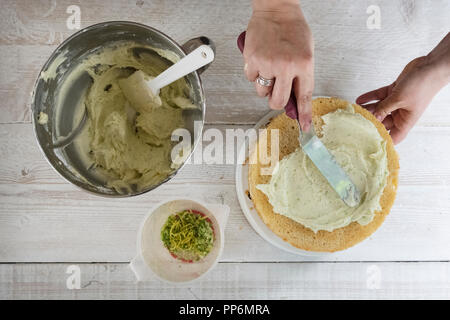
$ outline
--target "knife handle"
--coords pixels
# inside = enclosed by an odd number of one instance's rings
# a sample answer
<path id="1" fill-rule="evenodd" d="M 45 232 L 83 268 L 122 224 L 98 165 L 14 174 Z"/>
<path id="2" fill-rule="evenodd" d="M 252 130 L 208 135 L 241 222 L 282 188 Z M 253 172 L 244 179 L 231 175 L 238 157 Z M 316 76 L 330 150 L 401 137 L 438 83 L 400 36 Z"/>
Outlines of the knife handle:
<path id="1" fill-rule="evenodd" d="M 295 94 L 293 89 L 292 91 L 288 102 L 284 108 L 287 116 L 295 120 L 298 120 L 298 115 L 297 104 Z M 237 40 L 237 45 L 241 52 L 242 54 L 244 49 L 245 43 L 245 39 L 246 33 L 244 30 L 239 36 Z"/>

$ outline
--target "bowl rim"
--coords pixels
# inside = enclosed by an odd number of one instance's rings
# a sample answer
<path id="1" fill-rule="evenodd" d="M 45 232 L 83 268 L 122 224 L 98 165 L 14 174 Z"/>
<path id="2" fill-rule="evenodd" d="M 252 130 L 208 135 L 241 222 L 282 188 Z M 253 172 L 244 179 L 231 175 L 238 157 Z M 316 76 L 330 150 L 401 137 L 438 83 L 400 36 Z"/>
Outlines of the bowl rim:
<path id="1" fill-rule="evenodd" d="M 141 221 L 138 229 L 136 241 L 136 254 L 131 260 L 139 259 L 144 262 L 144 263 L 153 276 L 160 281 L 179 286 L 189 285 L 193 282 L 201 279 L 211 272 L 218 264 L 223 254 L 225 243 L 225 230 L 229 217 L 231 208 L 226 204 L 214 203 L 209 203 L 197 198 L 179 197 L 181 198 L 171 198 L 158 202 L 153 206 L 149 210 Z M 195 203 L 203 207 L 208 210 L 211 216 L 215 219 L 219 229 L 218 233 L 220 236 L 220 242 L 217 243 L 218 247 L 217 255 L 208 268 L 201 274 L 195 278 L 184 281 L 173 281 L 163 277 L 157 273 L 148 265 L 143 256 L 142 251 L 142 239 L 145 226 L 147 222 L 156 212 L 159 208 L 173 202 L 185 202 Z M 218 216 L 218 210 L 223 210 L 222 217 Z"/>
<path id="2" fill-rule="evenodd" d="M 206 98 L 200 74 L 194 70 L 195 75 L 198 80 L 200 94 L 202 98 L 201 108 L 202 116 L 199 131 L 199 137 L 194 137 L 194 141 L 190 154 L 180 166 L 164 179 L 158 183 L 150 187 L 135 193 L 126 194 L 114 193 L 104 193 L 98 190 L 95 191 L 84 187 L 82 184 L 72 180 L 58 167 L 51 162 L 38 136 L 36 118 L 37 111 L 36 108 L 36 94 L 38 85 L 41 79 L 41 75 L 53 61 L 54 57 L 71 41 L 81 35 L 89 31 L 107 27 L 113 25 L 128 25 L 142 28 L 160 35 L 165 38 L 173 45 L 177 48 L 186 56 L 186 51 L 174 40 L 160 30 L 144 24 L 136 22 L 124 20 L 112 20 L 91 25 L 81 29 L 70 36 L 61 43 L 50 55 L 40 70 L 35 81 L 32 91 L 30 104 L 29 104 L 34 135 L 40 150 L 51 167 L 65 180 L 79 189 L 94 195 L 101 196 L 107 198 L 125 198 L 138 196 L 144 194 L 153 190 L 172 179 L 189 161 L 203 136 L 203 129 L 205 124 L 206 104 Z"/>

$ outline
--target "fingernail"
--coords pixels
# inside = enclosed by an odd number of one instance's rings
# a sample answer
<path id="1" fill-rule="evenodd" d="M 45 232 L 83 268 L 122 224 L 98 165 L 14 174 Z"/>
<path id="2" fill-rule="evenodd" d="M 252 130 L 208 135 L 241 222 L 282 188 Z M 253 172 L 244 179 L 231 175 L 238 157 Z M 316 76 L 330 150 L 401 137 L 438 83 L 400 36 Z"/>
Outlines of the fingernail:
<path id="1" fill-rule="evenodd" d="M 244 66 L 244 71 L 247 71 L 248 65 L 246 62 Z"/>
<path id="2" fill-rule="evenodd" d="M 381 122 L 383 119 L 384 118 L 380 115 L 378 114 L 375 116 L 377 117 L 375 118 Z"/>
<path id="3" fill-rule="evenodd" d="M 304 132 L 308 132 L 311 126 L 311 121 L 309 121 L 307 122 L 302 125 L 302 129 Z"/>
<path id="4" fill-rule="evenodd" d="M 303 126 L 303 130 L 302 128 L 303 132 L 308 132 L 309 130 L 309 126 L 306 124 L 304 124 Z"/>

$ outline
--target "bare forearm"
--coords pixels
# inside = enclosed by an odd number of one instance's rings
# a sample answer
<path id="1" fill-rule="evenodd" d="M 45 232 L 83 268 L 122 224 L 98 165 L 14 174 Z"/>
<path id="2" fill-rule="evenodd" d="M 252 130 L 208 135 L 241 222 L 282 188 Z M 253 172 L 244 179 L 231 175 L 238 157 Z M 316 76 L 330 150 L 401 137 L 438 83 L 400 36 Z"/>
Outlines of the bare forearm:
<path id="1" fill-rule="evenodd" d="M 437 77 L 443 86 L 447 85 L 450 81 L 450 32 L 444 38 L 426 57 L 427 60 L 432 69 L 437 75 Z"/>

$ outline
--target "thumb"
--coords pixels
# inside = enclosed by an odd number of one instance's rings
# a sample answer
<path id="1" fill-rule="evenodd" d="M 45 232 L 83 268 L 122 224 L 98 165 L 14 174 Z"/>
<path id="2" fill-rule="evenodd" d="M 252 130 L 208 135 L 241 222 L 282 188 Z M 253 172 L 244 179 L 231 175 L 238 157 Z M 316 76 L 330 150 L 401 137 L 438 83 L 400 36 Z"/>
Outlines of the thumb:
<path id="1" fill-rule="evenodd" d="M 390 134 L 394 144 L 398 144 L 399 143 L 406 137 L 408 132 L 410 128 L 400 128 L 394 127 L 390 130 Z"/>
<path id="2" fill-rule="evenodd" d="M 399 109 L 399 100 L 396 94 L 392 92 L 392 94 L 388 96 L 383 100 L 379 102 L 374 113 L 375 117 L 381 122 L 390 114 L 394 111 L 398 109 Z"/>

